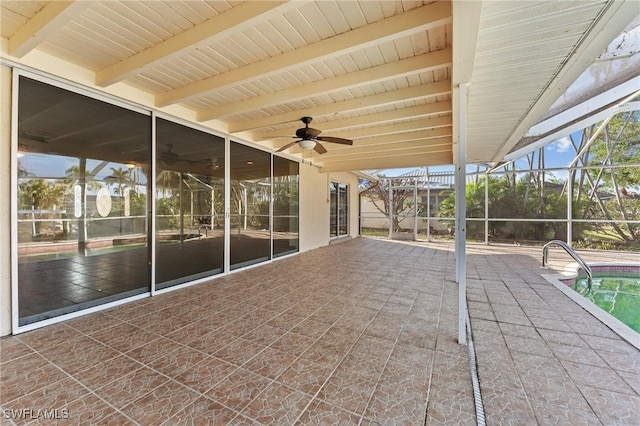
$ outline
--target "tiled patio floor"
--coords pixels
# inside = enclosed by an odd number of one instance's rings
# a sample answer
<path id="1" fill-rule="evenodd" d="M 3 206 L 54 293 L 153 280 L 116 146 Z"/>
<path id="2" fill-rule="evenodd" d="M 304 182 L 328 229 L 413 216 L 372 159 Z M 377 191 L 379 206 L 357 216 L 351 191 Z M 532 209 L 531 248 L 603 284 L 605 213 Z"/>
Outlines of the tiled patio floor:
<path id="1" fill-rule="evenodd" d="M 457 344 L 457 285 L 445 279 L 453 270 L 453 253 L 446 248 L 435 250 L 419 244 L 404 244 L 368 239 L 358 239 L 282 260 L 191 287 L 1 340 L 1 404 L 3 409 L 67 410 L 70 424 L 206 424 L 356 424 L 473 424 L 475 417 L 466 349 Z"/>
<path id="2" fill-rule="evenodd" d="M 309 252 L 198 285 L 0 340 L 0 404 L 4 410 L 0 424 L 27 423 L 32 419 L 5 419 L 15 414 L 34 418 L 41 409 L 65 418 L 62 424 L 327 424 L 400 425 L 476 424 L 466 348 L 457 345 L 457 288 L 452 244 L 404 243 L 362 238 Z M 469 248 L 468 296 L 487 424 L 633 424 L 640 409 L 640 353 L 620 339 L 540 277 L 538 249 L 473 246 Z"/>
<path id="3" fill-rule="evenodd" d="M 485 246 L 468 246 L 467 295 L 487 424 L 640 425 L 640 352 L 542 278 L 540 274 L 549 272 L 540 269 L 542 248 Z M 637 253 L 580 252 L 586 262 L 640 262 Z M 562 270 L 565 264 L 573 261 L 565 252 L 551 251 L 551 272 Z"/>

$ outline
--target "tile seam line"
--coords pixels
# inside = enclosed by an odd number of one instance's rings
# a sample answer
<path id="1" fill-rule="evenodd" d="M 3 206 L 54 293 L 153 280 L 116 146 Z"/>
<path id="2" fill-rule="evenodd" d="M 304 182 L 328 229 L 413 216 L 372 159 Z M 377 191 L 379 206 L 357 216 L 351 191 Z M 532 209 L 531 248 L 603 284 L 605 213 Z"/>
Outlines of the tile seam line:
<path id="1" fill-rule="evenodd" d="M 73 375 L 65 370 L 27 343 L 23 342 L 26 345 L 36 354 L 46 361 L 55 368 L 61 371 L 65 375 L 67 379 L 70 379 L 77 383 L 91 394 L 110 407 L 117 413 L 125 417 L 134 424 L 140 426 L 140 423 L 134 420 L 125 413 L 103 398 L 92 389 L 80 381 Z M 47 387 L 45 387 L 33 391 L 26 395 L 25 396 L 33 394 Z M 81 399 L 81 396 L 67 403 L 69 404 Z M 59 380 L 52 383 L 55 384 L 65 380 L 64 377 Z M 106 420 L 114 415 L 107 416 Z M 140 363 L 142 368 L 145 365 Z M 10 402 L 18 400 L 16 399 Z"/>
<path id="2" fill-rule="evenodd" d="M 414 297 L 410 308 L 405 315 L 402 326 L 394 342 L 392 349 L 389 353 L 381 370 L 381 373 L 379 374 L 374 386 L 374 390 L 367 401 L 364 411 L 359 422 L 360 426 L 365 419 L 365 415 L 370 405 L 381 378 L 389 362 L 394 351 L 397 346 L 400 335 L 404 329 L 406 324 L 406 320 L 414 306 L 418 297 L 419 293 L 418 291 Z M 431 376 L 431 372 L 429 375 L 429 387 L 430 389 Z M 393 292 L 389 297 L 385 303 L 386 304 L 393 294 Z M 432 358 L 432 365 L 435 358 L 435 354 Z"/>

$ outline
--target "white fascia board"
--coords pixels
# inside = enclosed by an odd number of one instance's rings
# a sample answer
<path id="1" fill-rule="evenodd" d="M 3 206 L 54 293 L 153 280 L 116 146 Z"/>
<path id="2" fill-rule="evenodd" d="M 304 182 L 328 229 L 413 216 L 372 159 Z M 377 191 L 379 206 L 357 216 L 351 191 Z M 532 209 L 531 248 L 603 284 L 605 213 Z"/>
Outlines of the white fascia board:
<path id="1" fill-rule="evenodd" d="M 630 102 L 623 105 L 617 105 L 601 112 L 590 116 L 571 125 L 550 134 L 527 146 L 509 154 L 504 157 L 504 161 L 514 161 L 535 150 L 547 144 L 560 139 L 585 128 L 593 124 L 597 123 L 621 112 L 640 110 L 640 102 Z"/>
<path id="2" fill-rule="evenodd" d="M 616 101 L 620 99 L 625 98 L 635 92 L 640 88 L 640 75 L 605 92 L 537 124 L 528 131 L 525 137 L 537 136 L 545 134 L 557 128 L 575 120 Z"/>

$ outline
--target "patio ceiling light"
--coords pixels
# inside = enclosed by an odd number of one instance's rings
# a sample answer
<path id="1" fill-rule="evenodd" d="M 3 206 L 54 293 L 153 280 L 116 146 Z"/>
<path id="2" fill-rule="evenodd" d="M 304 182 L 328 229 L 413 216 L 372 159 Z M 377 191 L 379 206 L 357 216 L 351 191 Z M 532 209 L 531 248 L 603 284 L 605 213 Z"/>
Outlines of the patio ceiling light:
<path id="1" fill-rule="evenodd" d="M 299 146 L 304 150 L 312 149 L 315 147 L 316 143 L 314 140 L 307 139 L 303 139 L 298 142 Z"/>

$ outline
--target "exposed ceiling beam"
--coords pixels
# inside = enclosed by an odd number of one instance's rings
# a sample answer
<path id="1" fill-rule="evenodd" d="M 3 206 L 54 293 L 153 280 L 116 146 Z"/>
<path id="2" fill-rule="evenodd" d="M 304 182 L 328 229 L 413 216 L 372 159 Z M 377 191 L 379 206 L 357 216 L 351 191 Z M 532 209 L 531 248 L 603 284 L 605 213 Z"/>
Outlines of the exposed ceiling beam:
<path id="1" fill-rule="evenodd" d="M 451 143 L 451 137 L 452 131 L 451 127 L 441 127 L 443 128 L 429 129 L 409 132 L 395 133 L 378 136 L 368 137 L 356 140 L 353 146 L 336 144 L 330 144 L 332 151 L 340 151 L 353 149 L 355 147 L 368 147 L 383 146 L 389 148 L 395 144 L 403 142 L 419 141 L 422 143 L 430 143 L 435 139 L 440 139 L 446 137 Z"/>
<path id="2" fill-rule="evenodd" d="M 417 155 L 413 154 L 396 156 L 392 155 L 388 155 L 382 158 L 353 160 L 339 161 L 335 161 L 329 162 L 320 166 L 320 172 L 327 172 L 349 171 L 358 170 L 370 170 L 415 167 L 419 167 L 433 165 L 452 164 L 452 152 L 442 152 L 440 153 L 430 153 Z M 322 161 L 321 157 L 318 161 Z"/>
<path id="3" fill-rule="evenodd" d="M 87 8 L 92 5 L 93 1 L 50 1 L 31 19 L 28 21 L 9 38 L 8 53 L 16 57 L 22 57 L 36 47 L 53 33 L 57 31 L 65 25 L 77 15 Z"/>
<path id="4" fill-rule="evenodd" d="M 561 63 L 556 73 L 545 88 L 519 122 L 502 145 L 497 150 L 491 161 L 497 162 L 502 160 L 517 143 L 524 134 L 539 121 L 552 105 L 576 80 L 594 61 L 604 50 L 613 39 L 620 34 L 632 19 L 638 15 L 638 3 L 634 1 L 608 1 L 604 6 L 601 14 L 593 23 L 589 31 L 585 34 L 565 61 Z"/>
<path id="5" fill-rule="evenodd" d="M 442 127 L 444 128 L 431 129 L 427 129 L 409 132 L 397 133 L 361 138 L 356 140 L 356 146 L 380 145 L 399 142 L 420 140 L 437 138 L 447 136 L 451 136 L 452 131 L 450 127 Z M 339 146 L 333 149 L 347 149 L 351 146 L 346 145 L 344 146 Z"/>
<path id="6" fill-rule="evenodd" d="M 96 85 L 101 86 L 107 86 L 154 67 L 172 60 L 186 53 L 211 44 L 227 37 L 233 32 L 241 31 L 267 19 L 282 13 L 286 10 L 300 6 L 298 2 L 276 1 L 247 1 L 219 14 L 204 22 L 148 48 L 121 61 L 100 70 L 96 74 Z"/>
<path id="7" fill-rule="evenodd" d="M 375 106 L 382 106 L 426 97 L 439 96 L 449 94 L 451 90 L 450 81 L 446 80 L 438 82 L 426 84 L 419 86 L 409 87 L 397 90 L 345 101 L 294 111 L 276 116 L 281 123 L 289 123 L 298 121 L 301 117 L 306 116 L 315 117 L 362 109 Z M 290 128 L 288 129 L 282 129 L 270 132 L 258 133 L 254 135 L 254 140 L 268 139 L 278 136 L 290 134 L 294 135 L 297 128 Z"/>
<path id="8" fill-rule="evenodd" d="M 372 161 L 379 159 L 399 157 L 405 157 L 410 155 L 419 156 L 431 155 L 438 156 L 441 154 L 451 154 L 451 150 L 444 148 L 429 148 L 425 149 L 420 148 L 416 149 L 411 149 L 394 151 L 391 155 L 387 152 L 379 152 L 368 155 L 341 156 L 332 159 L 330 158 L 325 158 L 325 155 L 311 156 L 315 158 L 317 162 L 321 162 L 326 166 L 333 164 L 337 164 L 349 162 Z"/>
<path id="9" fill-rule="evenodd" d="M 412 132 L 418 130 L 436 130 L 443 127 L 442 133 L 450 133 L 452 124 L 450 116 L 421 119 L 408 121 L 385 125 L 367 127 L 341 132 L 339 137 L 345 137 L 351 139 L 355 139 L 379 135 L 404 133 L 405 132 Z"/>
<path id="10" fill-rule="evenodd" d="M 378 136 L 374 136 L 358 139 L 354 146 L 334 144 L 329 144 L 332 152 L 344 152 L 351 149 L 355 146 L 360 147 L 395 144 L 400 142 L 423 141 L 423 143 L 431 143 L 431 140 L 441 138 L 447 136 L 448 143 L 451 144 L 451 127 L 442 127 L 437 129 L 418 130 L 413 132 L 395 133 Z M 271 147 L 276 149 L 291 142 L 291 140 L 284 140 L 277 142 L 271 141 Z"/>
<path id="11" fill-rule="evenodd" d="M 329 121 L 322 123 L 328 126 L 325 130 L 346 128 L 367 125 L 371 123 L 386 123 L 384 122 L 441 114 L 451 113 L 451 101 L 444 101 L 422 105 L 406 108 L 402 108 L 394 110 Z M 283 123 L 275 118 L 276 117 L 267 117 L 263 119 L 247 120 L 230 123 L 228 132 L 232 133 Z"/>
<path id="12" fill-rule="evenodd" d="M 156 95 L 155 100 L 156 106 L 162 107 L 233 85 L 266 77 L 298 67 L 377 44 L 407 36 L 416 32 L 432 29 L 451 22 L 451 5 L 447 2 L 435 2 L 383 20 L 351 30 L 300 48 L 250 64 L 234 70 Z"/>
<path id="13" fill-rule="evenodd" d="M 456 1 L 452 3 L 453 15 L 453 39 L 459 41 L 464 39 L 464 43 L 456 42 L 456 48 L 453 55 L 452 78 L 452 85 L 453 123 L 461 123 L 458 114 L 460 107 L 459 87 L 461 83 L 471 83 L 476 53 L 483 4 L 482 0 L 475 1 Z M 460 130 L 459 125 L 453 125 L 453 144 L 457 147 Z M 458 165 L 457 149 L 455 149 L 454 161 Z M 474 90 L 472 86 L 470 90 Z"/>
<path id="14" fill-rule="evenodd" d="M 333 136 L 354 139 L 376 135 L 380 135 L 396 133 L 409 132 L 417 130 L 451 126 L 451 116 L 441 117 L 415 120 L 385 125 L 365 127 L 351 130 L 343 130 L 335 134 L 329 134 L 323 131 L 322 136 Z M 287 129 L 284 133 L 274 132 L 268 132 L 275 134 L 265 137 L 265 139 L 272 139 L 278 136 L 295 135 L 296 129 Z"/>
<path id="15" fill-rule="evenodd" d="M 377 156 L 386 156 L 391 152 L 403 154 L 412 153 L 437 152 L 451 152 L 451 137 L 438 138 L 438 139 L 415 141 L 394 143 L 394 144 L 370 146 L 364 147 L 351 147 L 347 150 L 342 150 L 338 151 L 334 150 L 332 144 L 322 144 L 329 151 L 321 156 L 323 161 L 349 159 L 355 156 L 363 158 L 371 158 Z"/>
<path id="16" fill-rule="evenodd" d="M 361 86 L 391 79 L 395 79 L 422 72 L 427 72 L 445 68 L 451 65 L 451 49 L 446 49 L 428 53 L 373 67 L 313 82 L 272 93 L 250 98 L 244 101 L 221 105 L 198 112 L 197 117 L 198 121 L 204 121 L 221 117 L 259 109 L 290 102 L 332 92 Z M 276 124 L 267 120 L 251 128 L 242 128 L 240 123 L 251 124 L 244 120 L 230 124 L 230 133 Z"/>

